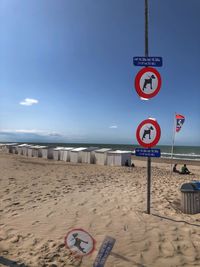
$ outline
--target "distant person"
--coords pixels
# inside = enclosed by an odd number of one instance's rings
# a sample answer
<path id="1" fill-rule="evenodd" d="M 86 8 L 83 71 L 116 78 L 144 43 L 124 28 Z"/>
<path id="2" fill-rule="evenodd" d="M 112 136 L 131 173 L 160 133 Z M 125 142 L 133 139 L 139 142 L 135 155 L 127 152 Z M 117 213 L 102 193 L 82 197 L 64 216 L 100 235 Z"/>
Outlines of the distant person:
<path id="1" fill-rule="evenodd" d="M 180 173 L 179 169 L 178 171 L 177 168 L 177 164 L 174 164 L 173 168 L 173 172 L 178 173 Z"/>
<path id="2" fill-rule="evenodd" d="M 132 162 L 131 167 L 134 168 L 135 166 L 134 162 L 133 164 Z"/>
<path id="3" fill-rule="evenodd" d="M 181 172 L 179 173 L 184 174 L 190 174 L 191 173 L 188 169 L 186 165 L 185 163 L 181 169 Z"/>

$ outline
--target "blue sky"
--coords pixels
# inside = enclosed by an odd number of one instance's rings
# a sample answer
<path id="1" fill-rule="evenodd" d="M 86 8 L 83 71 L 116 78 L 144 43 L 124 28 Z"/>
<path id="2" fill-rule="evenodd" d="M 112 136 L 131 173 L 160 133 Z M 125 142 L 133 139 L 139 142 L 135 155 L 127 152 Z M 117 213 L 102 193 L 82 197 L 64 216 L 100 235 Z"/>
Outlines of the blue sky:
<path id="1" fill-rule="evenodd" d="M 200 0 L 149 0 L 149 56 L 162 56 L 164 64 L 162 68 L 157 68 L 162 77 L 162 87 L 158 95 L 149 101 L 141 101 L 134 88 L 134 78 L 140 68 L 132 65 L 133 56 L 144 56 L 144 0 L 33 0 L 1 0 L 0 7 L 0 141 L 32 141 L 114 143 L 136 144 L 135 132 L 138 124 L 143 120 L 149 117 L 156 118 L 161 127 L 162 132 L 159 144 L 170 144 L 172 137 L 173 118 L 175 112 L 185 115 L 186 119 L 182 129 L 176 136 L 175 145 L 200 145 L 200 81 L 199 68 L 200 56 L 199 52 L 200 42 L 200 18 L 199 14 L 200 6 Z"/>

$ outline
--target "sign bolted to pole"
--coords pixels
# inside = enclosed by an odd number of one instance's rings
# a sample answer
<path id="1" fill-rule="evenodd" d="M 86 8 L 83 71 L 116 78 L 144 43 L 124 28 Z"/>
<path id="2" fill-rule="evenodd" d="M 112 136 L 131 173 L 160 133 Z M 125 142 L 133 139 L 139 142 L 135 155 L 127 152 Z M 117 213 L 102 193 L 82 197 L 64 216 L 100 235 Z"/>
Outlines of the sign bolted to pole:
<path id="1" fill-rule="evenodd" d="M 137 128 L 136 133 L 136 137 L 138 142 L 141 146 L 149 149 L 156 145 L 159 142 L 161 134 L 161 130 L 159 125 L 155 119 L 150 118 L 141 122 Z M 147 157 L 147 213 L 150 214 L 151 193 L 151 152 L 142 151 L 143 155 L 145 154 Z M 141 150 L 139 154 L 136 153 L 136 156 L 141 156 Z"/>
<path id="2" fill-rule="evenodd" d="M 161 134 L 161 132 L 160 127 L 156 120 L 152 119 L 149 119 L 142 121 L 139 125 L 136 132 L 136 137 L 138 142 L 141 146 L 146 148 L 150 148 L 156 145 L 159 141 Z"/>
<path id="3" fill-rule="evenodd" d="M 152 149 L 146 148 L 136 148 L 135 150 L 135 154 L 136 156 L 145 157 L 160 157 L 160 149 L 154 149 L 150 148 Z"/>
<path id="4" fill-rule="evenodd" d="M 162 81 L 161 82 L 161 77 L 159 72 L 154 68 L 150 67 L 144 67 L 146 68 L 142 68 L 137 74 L 135 78 L 135 87 L 136 91 L 140 97 L 146 98 L 148 99 L 152 98 L 158 94 L 160 90 Z"/>
<path id="5" fill-rule="evenodd" d="M 163 63 L 162 57 L 148 57 L 136 56 L 138 57 L 133 57 L 133 64 L 136 66 L 146 67 L 150 66 L 155 67 L 162 67 Z"/>

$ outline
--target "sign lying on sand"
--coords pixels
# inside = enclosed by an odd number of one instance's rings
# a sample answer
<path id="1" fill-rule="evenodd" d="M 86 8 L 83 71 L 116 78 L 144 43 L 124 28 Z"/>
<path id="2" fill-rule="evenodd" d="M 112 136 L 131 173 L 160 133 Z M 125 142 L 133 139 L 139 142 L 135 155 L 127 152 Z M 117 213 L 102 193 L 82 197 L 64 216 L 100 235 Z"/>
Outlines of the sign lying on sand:
<path id="1" fill-rule="evenodd" d="M 149 118 L 149 119 L 142 121 L 139 125 L 136 132 L 136 137 L 138 142 L 141 146 L 146 148 L 150 148 L 156 145 L 159 141 L 161 134 L 161 130 L 159 125 L 155 119 L 153 119 Z"/>
<path id="2" fill-rule="evenodd" d="M 137 56 L 139 57 L 134 57 L 133 60 L 133 64 L 136 66 L 145 66 L 160 67 L 164 64 L 163 63 L 162 57 L 151 57 Z"/>
<path id="3" fill-rule="evenodd" d="M 136 148 L 135 150 L 135 154 L 136 156 L 149 157 L 160 157 L 161 153 L 160 154 L 160 149 L 152 149 L 140 148 Z"/>
<path id="4" fill-rule="evenodd" d="M 94 267 L 102 267 L 104 266 L 107 259 L 115 243 L 116 239 L 112 238 L 113 237 L 106 236 L 101 246 L 94 263 L 93 266 Z"/>
<path id="5" fill-rule="evenodd" d="M 93 252 L 95 247 L 95 241 L 89 233 L 82 229 L 74 229 L 69 232 L 68 233 L 65 238 L 65 244 L 67 248 L 77 255 L 81 256 L 85 256 Z"/>
<path id="6" fill-rule="evenodd" d="M 140 97 L 148 99 L 152 98 L 157 95 L 160 90 L 161 86 L 161 77 L 159 73 L 155 68 L 149 67 L 144 67 L 146 68 L 142 68 L 137 74 L 135 78 L 135 87 L 136 91 Z"/>

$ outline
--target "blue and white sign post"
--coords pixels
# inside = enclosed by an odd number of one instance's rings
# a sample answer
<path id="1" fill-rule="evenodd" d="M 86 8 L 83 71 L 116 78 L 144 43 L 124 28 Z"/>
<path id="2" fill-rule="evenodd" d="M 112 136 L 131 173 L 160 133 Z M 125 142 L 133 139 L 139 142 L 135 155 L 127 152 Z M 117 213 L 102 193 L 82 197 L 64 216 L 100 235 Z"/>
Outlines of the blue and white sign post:
<path id="1" fill-rule="evenodd" d="M 150 214 L 150 210 L 151 192 L 151 157 L 159 157 L 160 155 L 160 150 L 158 149 L 152 149 L 159 141 L 161 134 L 161 130 L 159 125 L 155 119 L 149 118 L 149 119 L 142 121 L 137 128 L 136 133 L 136 137 L 138 142 L 143 148 L 136 148 L 135 152 L 136 156 L 142 156 L 147 157 L 147 213 Z"/>

